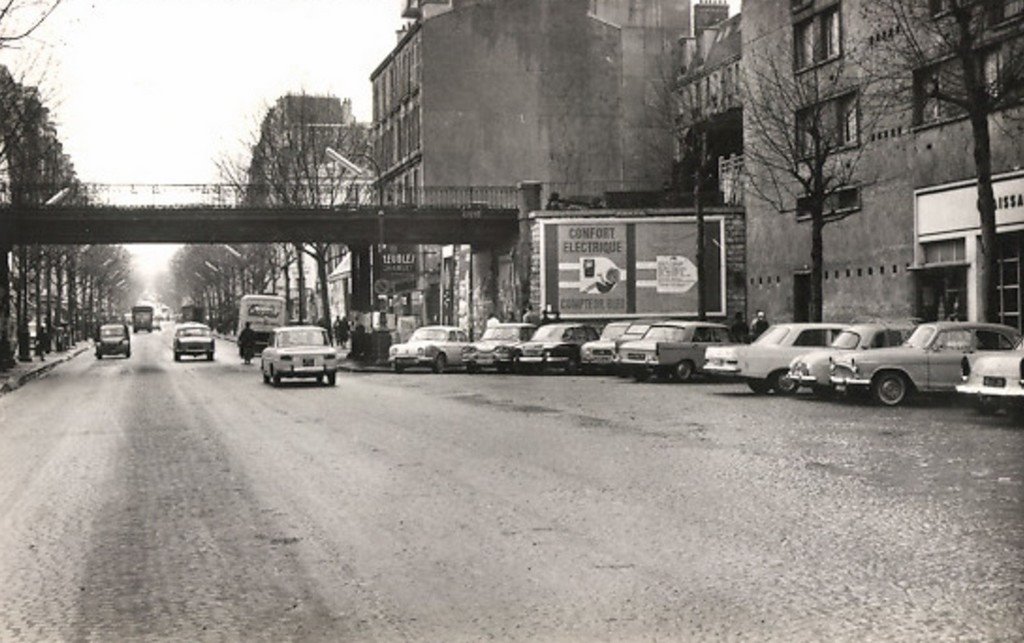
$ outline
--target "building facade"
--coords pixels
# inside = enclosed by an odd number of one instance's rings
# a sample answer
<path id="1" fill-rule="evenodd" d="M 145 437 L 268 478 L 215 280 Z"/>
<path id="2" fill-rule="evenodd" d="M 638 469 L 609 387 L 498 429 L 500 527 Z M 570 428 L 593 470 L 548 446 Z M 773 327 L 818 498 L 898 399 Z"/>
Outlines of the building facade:
<path id="1" fill-rule="evenodd" d="M 456 196 L 507 207 L 507 189 L 523 181 L 540 181 L 547 193 L 591 201 L 613 191 L 660 190 L 670 181 L 672 162 L 671 112 L 666 110 L 674 79 L 674 54 L 679 36 L 689 33 L 689 3 L 672 0 L 456 0 L 446 1 L 408 0 L 403 15 L 410 19 L 394 49 L 373 73 L 375 154 L 389 201 L 430 205 Z M 437 271 L 425 274 L 420 289 L 425 300 L 438 299 L 436 320 L 452 322 L 516 314 L 508 300 L 497 310 L 464 311 L 465 301 L 490 302 L 503 298 L 486 296 L 485 290 L 514 291 L 515 273 L 508 248 L 466 249 L 452 247 L 426 250 L 425 268 Z M 477 257 L 475 268 L 465 265 L 466 257 Z M 460 289 L 480 296 L 461 298 Z M 424 315 L 422 321 L 434 321 L 434 315 Z"/>
<path id="2" fill-rule="evenodd" d="M 750 79 L 771 73 L 770 61 L 780 61 L 797 80 L 851 74 L 846 83 L 822 98 L 845 145 L 835 158 L 856 168 L 845 190 L 832 202 L 832 215 L 823 232 L 824 318 L 839 321 L 873 318 L 978 319 L 979 304 L 978 265 L 979 232 L 973 138 L 964 116 L 941 109 L 915 70 L 898 73 L 883 104 L 864 78 L 850 72 L 855 55 L 858 69 L 881 69 L 903 27 L 896 20 L 879 19 L 867 0 L 746 0 L 743 4 L 743 53 L 740 75 Z M 748 220 L 748 285 L 751 308 L 765 309 L 772 320 L 805 319 L 811 257 L 810 229 L 801 213 L 800 195 L 783 207 L 749 187 L 745 197 Z M 1003 321 L 1020 328 L 1020 230 L 1024 221 L 1024 208 L 1018 206 L 1024 149 L 1020 130 L 1009 125 L 1016 108 L 990 117 L 1002 267 L 1000 278 Z M 747 146 L 765 145 L 764 133 L 744 105 L 744 141 Z M 997 38 L 1021 38 L 1020 3 L 1008 3 L 1017 6 Z M 758 172 L 748 152 L 746 160 L 748 174 Z M 801 113 L 792 114 L 798 129 Z"/>

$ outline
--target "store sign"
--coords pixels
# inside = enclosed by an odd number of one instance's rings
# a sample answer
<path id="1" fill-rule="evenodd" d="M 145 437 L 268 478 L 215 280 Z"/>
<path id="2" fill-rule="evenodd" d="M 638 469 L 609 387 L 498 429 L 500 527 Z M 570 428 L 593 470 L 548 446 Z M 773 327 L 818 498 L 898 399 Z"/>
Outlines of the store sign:
<path id="1" fill-rule="evenodd" d="M 919 238 L 926 238 L 931 235 L 977 230 L 981 227 L 977 204 L 978 195 L 976 182 L 970 182 L 919 191 L 916 196 L 917 206 L 917 230 Z M 1000 227 L 1024 223 L 1024 175 L 994 177 L 993 188 L 996 207 L 996 225 Z"/>
<path id="2" fill-rule="evenodd" d="M 375 291 L 379 294 L 394 294 L 410 292 L 416 289 L 418 270 L 418 256 L 415 245 L 385 245 L 380 252 L 381 270 L 375 282 Z"/>
<path id="3" fill-rule="evenodd" d="M 690 218 L 626 221 L 622 219 L 558 220 L 543 221 L 543 241 L 544 305 L 551 304 L 565 317 L 607 317 L 636 314 L 696 314 L 697 308 L 696 223 Z M 724 290 L 722 282 L 723 221 L 713 218 L 706 227 L 706 294 L 710 313 L 722 313 L 724 309 Z"/>

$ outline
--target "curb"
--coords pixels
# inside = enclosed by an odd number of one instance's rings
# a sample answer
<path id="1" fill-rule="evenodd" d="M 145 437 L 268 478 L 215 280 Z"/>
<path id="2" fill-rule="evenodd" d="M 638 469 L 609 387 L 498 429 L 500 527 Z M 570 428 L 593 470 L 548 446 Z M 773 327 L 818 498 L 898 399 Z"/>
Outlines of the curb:
<path id="1" fill-rule="evenodd" d="M 74 349 L 55 359 L 4 383 L 0 388 L 0 395 L 6 394 L 16 390 L 27 383 L 42 376 L 57 367 L 57 366 L 74 358 L 89 350 L 92 346 L 86 345 Z"/>

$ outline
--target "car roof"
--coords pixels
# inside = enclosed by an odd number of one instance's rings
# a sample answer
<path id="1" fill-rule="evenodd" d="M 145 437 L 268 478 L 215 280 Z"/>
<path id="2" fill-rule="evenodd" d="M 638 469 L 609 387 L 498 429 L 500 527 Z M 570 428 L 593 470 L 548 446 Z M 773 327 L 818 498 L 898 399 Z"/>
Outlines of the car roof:
<path id="1" fill-rule="evenodd" d="M 106 324 L 102 324 L 100 328 L 115 328 L 122 329 L 126 327 L 126 324 L 122 323 L 108 323 Z"/>
<path id="2" fill-rule="evenodd" d="M 1007 325 L 982 322 L 936 321 L 938 322 L 928 322 L 920 324 L 934 327 L 940 330 L 957 329 L 973 330 L 973 329 L 996 330 L 1020 335 L 1018 330 Z"/>
<path id="3" fill-rule="evenodd" d="M 712 322 L 699 321 L 681 320 L 666 320 L 655 322 L 651 325 L 655 327 L 674 327 L 681 328 L 704 327 L 709 327 L 727 330 L 729 328 L 723 324 Z"/>
<path id="4" fill-rule="evenodd" d="M 291 325 L 289 326 L 283 326 L 275 328 L 273 332 L 284 332 L 288 331 L 309 330 L 313 330 L 324 331 L 323 327 L 312 325 Z"/>
<path id="5" fill-rule="evenodd" d="M 784 327 L 792 329 L 827 329 L 840 328 L 838 329 L 848 328 L 849 324 L 842 323 L 818 322 L 789 322 L 787 323 L 780 323 L 772 324 L 773 327 Z"/>
<path id="6" fill-rule="evenodd" d="M 430 325 L 418 328 L 415 330 L 422 330 L 427 329 L 434 330 L 455 331 L 459 331 L 463 329 L 456 327 L 452 326 L 436 325 Z"/>
<path id="7" fill-rule="evenodd" d="M 907 322 L 894 322 L 890 323 L 884 322 L 863 322 L 848 325 L 844 327 L 844 330 L 848 330 L 856 332 L 883 330 L 913 330 L 917 325 Z"/>
<path id="8" fill-rule="evenodd" d="M 211 328 L 207 325 L 202 323 L 196 322 L 185 322 L 177 324 L 177 328 Z"/>
<path id="9" fill-rule="evenodd" d="M 537 325 L 530 323 L 523 323 L 501 322 L 503 323 L 493 324 L 487 327 L 490 328 L 533 328 Z"/>

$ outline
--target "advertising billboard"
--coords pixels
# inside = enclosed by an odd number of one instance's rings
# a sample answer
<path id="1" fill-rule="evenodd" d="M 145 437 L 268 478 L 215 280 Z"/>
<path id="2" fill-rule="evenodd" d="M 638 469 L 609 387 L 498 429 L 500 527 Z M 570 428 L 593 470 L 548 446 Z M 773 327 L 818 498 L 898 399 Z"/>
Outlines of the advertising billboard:
<path id="1" fill-rule="evenodd" d="M 542 306 L 552 305 L 564 318 L 581 317 L 601 318 L 658 315 L 697 315 L 696 221 L 692 218 L 663 218 L 642 219 L 604 218 L 542 220 Z M 725 307 L 724 274 L 724 219 L 710 216 L 705 218 L 705 293 L 707 314 L 723 315 Z"/>
<path id="2" fill-rule="evenodd" d="M 402 245 L 390 244 L 379 247 L 377 256 L 380 260 L 381 269 L 377 276 L 374 286 L 376 294 L 381 295 L 407 293 L 416 289 L 418 272 L 418 262 L 417 247 L 413 245 Z"/>

